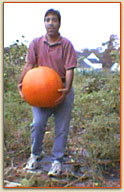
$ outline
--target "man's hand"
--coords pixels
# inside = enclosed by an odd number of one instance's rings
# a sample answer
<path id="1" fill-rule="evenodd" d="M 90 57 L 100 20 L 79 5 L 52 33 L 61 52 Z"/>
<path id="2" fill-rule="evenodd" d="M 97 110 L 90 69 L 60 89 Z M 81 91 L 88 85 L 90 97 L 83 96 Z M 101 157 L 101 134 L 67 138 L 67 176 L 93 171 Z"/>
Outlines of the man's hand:
<path id="1" fill-rule="evenodd" d="M 22 83 L 18 84 L 17 86 L 19 93 L 19 94 L 23 100 L 24 98 L 24 97 L 21 90 L 22 86 Z"/>
<path id="2" fill-rule="evenodd" d="M 56 100 L 55 105 L 55 106 L 61 103 L 65 98 L 65 97 L 69 91 L 67 88 L 62 88 L 64 89 L 58 89 L 58 93 L 59 92 L 63 94 Z"/>
<path id="3" fill-rule="evenodd" d="M 73 73 L 74 75 L 73 69 L 68 69 L 70 70 L 66 70 L 66 79 L 65 88 L 59 89 L 58 88 L 58 92 L 62 93 L 60 97 L 58 97 L 60 98 L 56 100 L 55 105 L 55 106 L 61 103 L 65 98 L 65 97 L 68 93 L 72 85 L 73 77 Z"/>

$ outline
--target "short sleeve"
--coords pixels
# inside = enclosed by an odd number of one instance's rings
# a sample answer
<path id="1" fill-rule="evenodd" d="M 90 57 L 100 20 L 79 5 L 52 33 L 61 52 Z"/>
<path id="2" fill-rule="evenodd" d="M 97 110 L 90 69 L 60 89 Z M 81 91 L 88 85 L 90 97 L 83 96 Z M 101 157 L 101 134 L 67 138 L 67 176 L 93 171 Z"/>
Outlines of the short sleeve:
<path id="1" fill-rule="evenodd" d="M 64 66 L 66 70 L 73 68 L 75 68 L 77 66 L 77 62 L 76 53 L 73 46 L 69 40 L 68 43 L 67 41 L 65 46 L 64 53 L 64 57 L 65 65 Z"/>

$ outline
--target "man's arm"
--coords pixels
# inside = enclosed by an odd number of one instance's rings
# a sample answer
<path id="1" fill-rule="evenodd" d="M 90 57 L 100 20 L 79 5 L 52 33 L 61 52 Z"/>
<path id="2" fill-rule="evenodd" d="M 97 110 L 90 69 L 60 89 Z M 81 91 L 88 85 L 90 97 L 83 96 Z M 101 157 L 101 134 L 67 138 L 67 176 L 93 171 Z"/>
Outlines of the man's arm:
<path id="1" fill-rule="evenodd" d="M 65 86 L 66 92 L 67 94 L 69 92 L 71 87 L 72 87 L 73 78 L 74 74 L 74 69 L 68 69 L 70 70 L 66 70 L 66 82 Z"/>
<path id="2" fill-rule="evenodd" d="M 70 70 L 66 70 L 66 75 L 65 88 L 61 89 L 60 89 L 57 91 L 62 93 L 62 94 L 60 98 L 58 100 L 57 98 L 56 105 L 57 105 L 63 101 L 66 95 L 67 95 L 71 88 L 73 80 L 74 73 L 74 69 L 68 69 Z"/>

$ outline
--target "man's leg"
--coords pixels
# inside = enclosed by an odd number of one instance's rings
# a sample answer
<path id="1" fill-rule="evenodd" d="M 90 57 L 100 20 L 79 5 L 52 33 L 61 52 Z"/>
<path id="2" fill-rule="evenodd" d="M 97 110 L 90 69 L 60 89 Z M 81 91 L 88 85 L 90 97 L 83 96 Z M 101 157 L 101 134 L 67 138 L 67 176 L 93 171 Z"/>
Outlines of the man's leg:
<path id="1" fill-rule="evenodd" d="M 71 117 L 72 107 L 73 107 L 74 95 L 73 88 L 72 88 L 65 98 L 64 102 L 57 106 L 54 111 L 55 121 L 55 135 L 53 148 L 52 153 L 52 160 L 59 160 L 61 161 L 64 155 L 64 151 L 66 146 L 67 138 L 69 130 L 69 126 Z"/>
<path id="2" fill-rule="evenodd" d="M 33 119 L 33 123 L 31 125 L 31 154 L 29 159 L 25 167 L 25 169 L 32 170 L 36 169 L 38 166 L 38 160 L 41 156 L 42 150 L 42 143 L 45 131 L 45 129 L 48 118 L 51 114 L 51 110 L 46 108 L 46 109 L 44 108 L 32 107 Z"/>
<path id="3" fill-rule="evenodd" d="M 31 125 L 31 154 L 33 154 L 39 156 L 40 156 L 42 149 L 42 143 L 45 131 L 46 124 L 48 119 L 52 113 L 51 109 L 45 108 L 32 107 L 33 119 L 33 123 Z"/>

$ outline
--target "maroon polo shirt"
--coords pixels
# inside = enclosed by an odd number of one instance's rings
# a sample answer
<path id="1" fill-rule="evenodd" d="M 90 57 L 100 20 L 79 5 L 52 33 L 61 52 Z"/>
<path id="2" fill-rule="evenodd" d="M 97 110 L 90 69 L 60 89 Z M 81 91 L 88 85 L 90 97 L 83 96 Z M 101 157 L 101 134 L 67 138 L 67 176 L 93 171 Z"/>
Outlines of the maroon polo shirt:
<path id="1" fill-rule="evenodd" d="M 76 67 L 77 63 L 75 50 L 74 50 L 73 46 L 69 40 L 61 36 L 60 35 L 57 41 L 51 45 L 49 44 L 47 40 L 46 35 L 38 38 L 35 38 L 30 44 L 28 50 L 27 56 L 26 57 L 26 61 L 28 65 L 32 64 L 34 67 L 37 66 L 45 66 L 49 67 L 53 69 L 59 74 L 62 79 L 66 78 L 65 77 L 66 70 Z"/>

